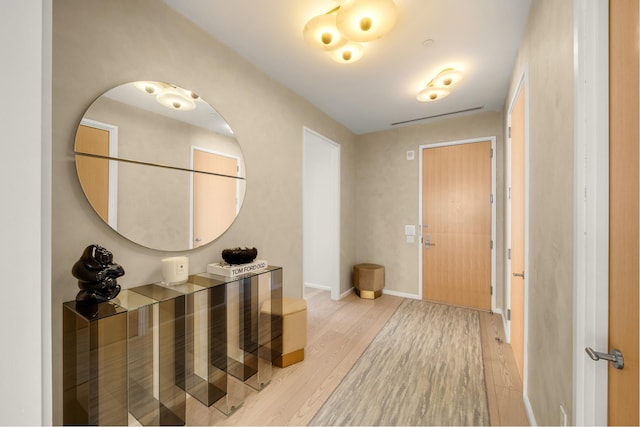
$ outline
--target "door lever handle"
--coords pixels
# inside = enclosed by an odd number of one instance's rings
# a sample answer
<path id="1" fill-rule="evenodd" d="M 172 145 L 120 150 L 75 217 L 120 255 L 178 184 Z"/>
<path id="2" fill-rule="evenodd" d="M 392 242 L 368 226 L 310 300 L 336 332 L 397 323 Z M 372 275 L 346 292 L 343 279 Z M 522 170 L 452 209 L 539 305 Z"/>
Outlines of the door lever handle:
<path id="1" fill-rule="evenodd" d="M 584 349 L 591 359 L 595 361 L 602 360 L 606 360 L 612 363 L 613 367 L 620 370 L 624 368 L 624 359 L 621 352 L 617 349 L 613 349 L 610 354 L 595 351 L 590 346 Z"/>
<path id="2" fill-rule="evenodd" d="M 424 238 L 424 246 L 427 247 L 427 248 L 436 246 L 436 244 L 435 243 L 431 243 L 429 235 L 425 235 Z"/>
<path id="3" fill-rule="evenodd" d="M 520 273 L 513 273 L 511 274 L 515 277 L 520 277 L 524 279 L 524 272 Z"/>

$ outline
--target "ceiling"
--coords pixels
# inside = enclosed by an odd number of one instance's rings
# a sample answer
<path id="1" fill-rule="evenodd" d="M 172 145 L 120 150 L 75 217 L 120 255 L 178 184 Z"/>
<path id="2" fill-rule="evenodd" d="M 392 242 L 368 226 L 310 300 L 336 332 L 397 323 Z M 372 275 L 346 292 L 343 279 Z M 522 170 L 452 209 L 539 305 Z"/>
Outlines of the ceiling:
<path id="1" fill-rule="evenodd" d="M 360 61 L 350 64 L 336 63 L 325 53 L 310 47 L 303 39 L 302 30 L 306 22 L 316 15 L 325 13 L 341 3 L 336 0 L 164 0 L 168 5 L 192 21 L 277 81 L 303 97 L 356 134 L 366 133 L 433 120 L 427 118 L 473 109 L 477 111 L 502 111 L 518 49 L 528 14 L 530 0 L 395 0 L 398 10 L 398 20 L 393 30 L 378 40 L 366 44 L 364 56 Z M 449 96 L 439 101 L 427 103 L 418 102 L 415 96 L 439 71 L 451 66 L 464 72 L 465 78 L 454 88 Z"/>

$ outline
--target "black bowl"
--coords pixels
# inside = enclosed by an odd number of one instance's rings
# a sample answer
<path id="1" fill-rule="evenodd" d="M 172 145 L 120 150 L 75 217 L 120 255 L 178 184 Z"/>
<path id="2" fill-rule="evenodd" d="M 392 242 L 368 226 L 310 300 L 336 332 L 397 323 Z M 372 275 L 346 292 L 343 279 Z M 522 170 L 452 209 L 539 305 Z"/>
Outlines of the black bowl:
<path id="1" fill-rule="evenodd" d="M 257 248 L 239 248 L 227 249 L 222 250 L 222 259 L 229 264 L 244 264 L 252 262 L 257 256 Z"/>

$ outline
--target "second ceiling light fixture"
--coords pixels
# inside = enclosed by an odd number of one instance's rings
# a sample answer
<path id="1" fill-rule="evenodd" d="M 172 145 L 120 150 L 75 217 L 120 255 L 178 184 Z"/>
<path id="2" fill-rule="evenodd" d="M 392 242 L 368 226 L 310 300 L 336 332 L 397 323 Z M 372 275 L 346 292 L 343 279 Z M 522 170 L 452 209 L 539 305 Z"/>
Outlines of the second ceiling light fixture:
<path id="1" fill-rule="evenodd" d="M 432 102 L 443 98 L 449 95 L 451 87 L 463 78 L 463 74 L 461 71 L 451 68 L 447 68 L 437 73 L 439 74 L 435 77 L 427 84 L 425 88 L 418 92 L 416 99 L 421 102 Z"/>
<path id="2" fill-rule="evenodd" d="M 363 54 L 363 48 L 361 43 L 372 41 L 381 37 L 392 29 L 397 19 L 397 12 L 395 4 L 392 0 L 345 0 L 341 5 L 321 15 L 316 16 L 307 22 L 303 30 L 304 39 L 312 46 L 330 53 L 333 60 L 342 63 L 351 63 L 360 59 Z"/>

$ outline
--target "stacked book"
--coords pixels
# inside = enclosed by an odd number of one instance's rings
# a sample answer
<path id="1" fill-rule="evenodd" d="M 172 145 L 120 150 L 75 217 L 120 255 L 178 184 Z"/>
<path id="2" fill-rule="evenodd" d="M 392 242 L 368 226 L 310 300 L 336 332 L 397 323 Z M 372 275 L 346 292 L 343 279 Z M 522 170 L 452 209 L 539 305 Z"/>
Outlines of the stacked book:
<path id="1" fill-rule="evenodd" d="M 207 268 L 207 272 L 212 274 L 221 275 L 227 277 L 235 277 L 264 270 L 268 267 L 268 262 L 264 260 L 256 260 L 252 262 L 244 264 L 228 264 L 224 262 L 214 263 L 208 264 Z"/>

